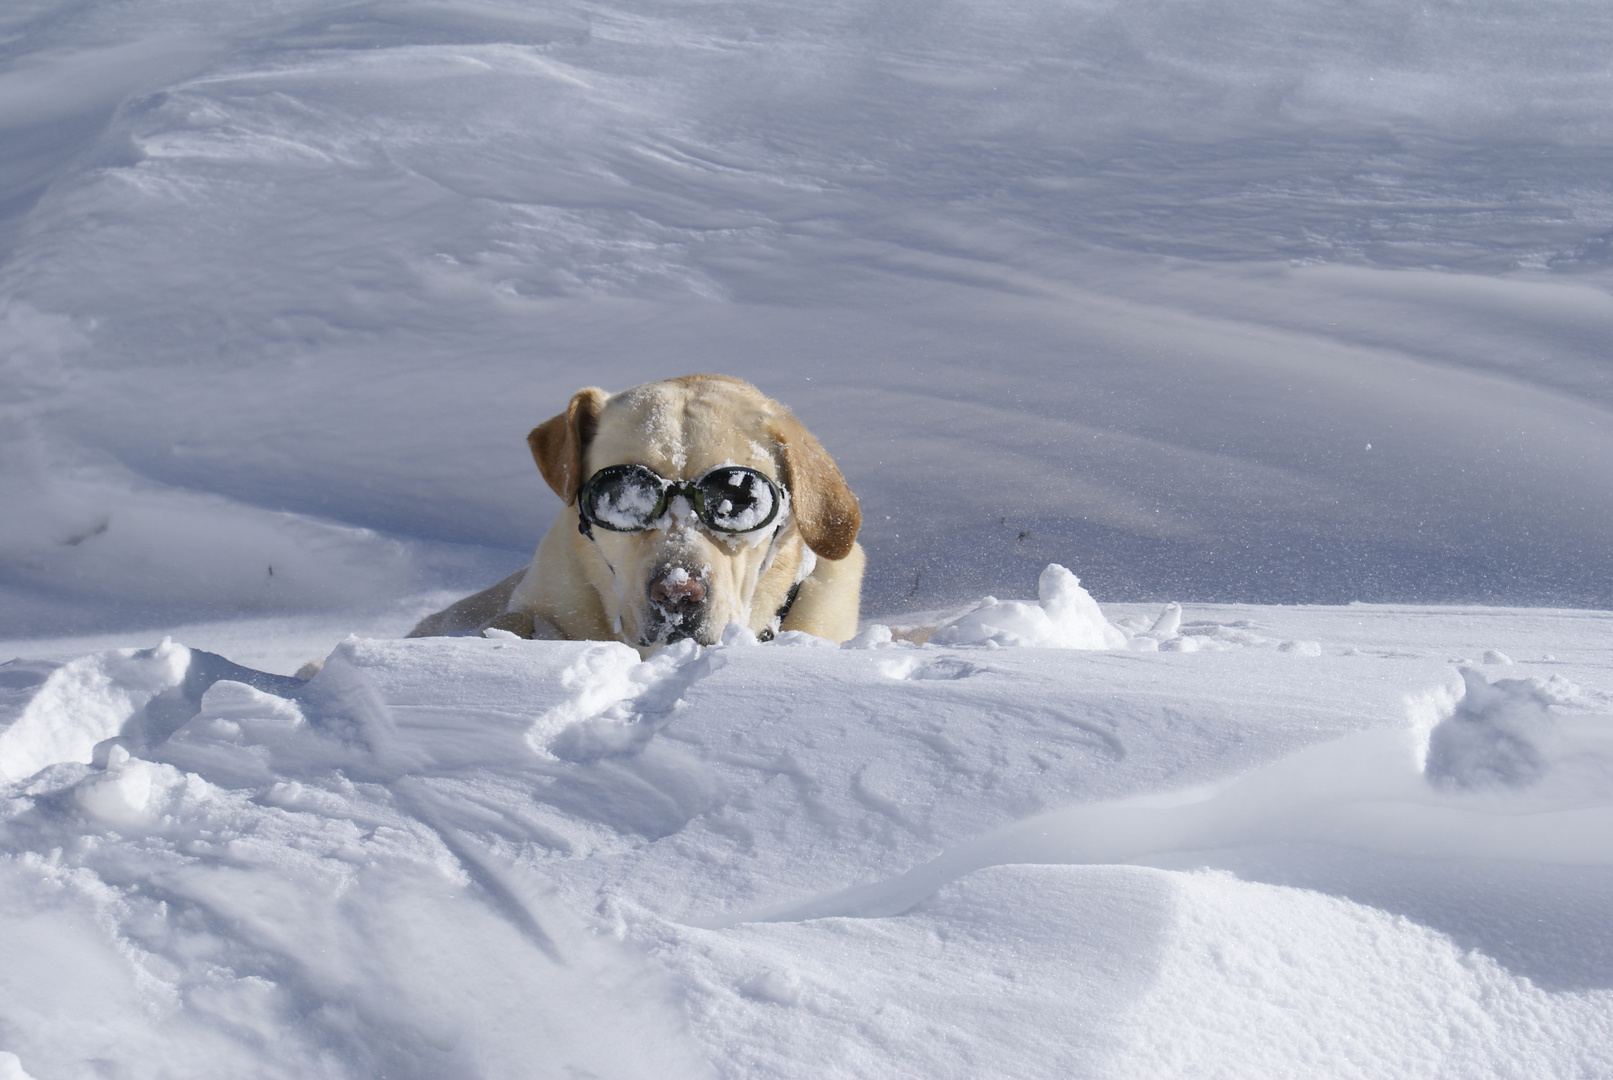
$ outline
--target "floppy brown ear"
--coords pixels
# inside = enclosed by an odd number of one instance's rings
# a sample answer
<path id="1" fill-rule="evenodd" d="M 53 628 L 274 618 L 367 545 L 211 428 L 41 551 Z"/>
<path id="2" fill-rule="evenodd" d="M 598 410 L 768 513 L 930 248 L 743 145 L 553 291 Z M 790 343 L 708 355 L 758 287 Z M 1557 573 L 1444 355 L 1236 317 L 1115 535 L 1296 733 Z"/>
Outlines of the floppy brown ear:
<path id="1" fill-rule="evenodd" d="M 602 389 L 589 387 L 576 392 L 564 412 L 544 422 L 530 432 L 527 439 L 534 459 L 545 481 L 569 505 L 574 503 L 583 480 L 582 473 L 584 455 L 596 432 L 600 411 L 608 396 Z"/>
<path id="2" fill-rule="evenodd" d="M 793 415 L 786 413 L 772 423 L 772 432 L 782 450 L 788 474 L 786 478 L 796 519 L 804 540 L 815 554 L 830 560 L 841 560 L 850 553 L 861 524 L 860 506 L 841 473 L 827 452 Z"/>

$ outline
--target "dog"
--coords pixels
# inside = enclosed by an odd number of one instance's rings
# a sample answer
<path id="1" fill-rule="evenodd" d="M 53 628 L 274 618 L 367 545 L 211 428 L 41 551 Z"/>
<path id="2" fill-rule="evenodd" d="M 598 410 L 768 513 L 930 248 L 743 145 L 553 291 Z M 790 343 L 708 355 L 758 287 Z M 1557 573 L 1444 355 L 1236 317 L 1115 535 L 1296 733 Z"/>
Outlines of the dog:
<path id="1" fill-rule="evenodd" d="M 842 642 L 856 634 L 865 554 L 856 540 L 861 521 L 859 504 L 832 458 L 787 408 L 740 379 L 719 375 L 691 375 L 634 387 L 613 395 L 595 387 L 578 390 L 563 412 L 534 428 L 526 440 L 542 477 L 566 505 L 526 567 L 486 590 L 421 620 L 409 637 L 501 630 L 527 638 L 623 641 L 646 657 L 666 644 L 690 638 L 706 646 L 720 640 L 728 623 L 740 623 L 761 641 L 792 630 Z"/>

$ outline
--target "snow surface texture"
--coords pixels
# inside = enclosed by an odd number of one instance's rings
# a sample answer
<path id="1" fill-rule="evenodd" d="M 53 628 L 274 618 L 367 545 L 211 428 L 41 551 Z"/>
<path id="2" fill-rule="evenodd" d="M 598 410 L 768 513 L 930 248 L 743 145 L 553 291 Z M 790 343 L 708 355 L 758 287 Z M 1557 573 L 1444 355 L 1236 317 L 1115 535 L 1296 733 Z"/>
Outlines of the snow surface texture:
<path id="1" fill-rule="evenodd" d="M 0 7 L 0 638 L 0 761 L 0 1077 L 1077 1076 L 1607 1077 L 1613 1074 L 1612 621 L 1590 610 L 1216 606 L 1364 600 L 1613 607 L 1613 68 L 1613 7 L 1601 1 L 1043 0 L 676 4 L 650 0 L 14 0 Z M 869 613 L 953 612 L 937 641 L 919 648 L 875 624 L 844 650 L 794 634 L 637 656 L 620 645 L 503 640 L 395 641 L 418 617 L 521 566 L 557 510 L 521 440 L 575 391 L 713 369 L 749 378 L 799 412 L 863 497 Z M 306 686 L 286 675 L 356 630 Z"/>
<path id="2" fill-rule="evenodd" d="M 0 12 L 0 634 L 45 635 L 305 611 L 390 619 L 385 600 L 434 588 L 477 589 L 520 566 L 557 510 L 521 440 L 575 391 L 713 369 L 748 377 L 793 407 L 836 456 L 867 509 L 868 598 L 876 615 L 1023 594 L 1047 561 L 1077 566 L 1100 598 L 1270 602 L 1426 601 L 1613 606 L 1613 368 L 1613 190 L 1613 8 L 1600 0 L 1337 4 L 1331 0 L 932 3 L 469 0 L 12 0 Z"/>
<path id="3" fill-rule="evenodd" d="M 0 1047 L 0 1067 L 31 1077 L 713 1076 L 1010 1077 L 1608 1077 L 1613 1064 L 1613 615 L 1584 612 L 1373 608 L 1114 609 L 1112 625 L 1066 569 L 1047 568 L 1041 603 L 985 603 L 944 628 L 959 643 L 911 645 L 877 625 L 845 648 L 795 632 L 763 646 L 737 625 L 713 648 L 683 641 L 645 661 L 621 644 L 462 638 L 343 641 L 311 683 L 256 671 L 174 644 L 0 665 Z"/>

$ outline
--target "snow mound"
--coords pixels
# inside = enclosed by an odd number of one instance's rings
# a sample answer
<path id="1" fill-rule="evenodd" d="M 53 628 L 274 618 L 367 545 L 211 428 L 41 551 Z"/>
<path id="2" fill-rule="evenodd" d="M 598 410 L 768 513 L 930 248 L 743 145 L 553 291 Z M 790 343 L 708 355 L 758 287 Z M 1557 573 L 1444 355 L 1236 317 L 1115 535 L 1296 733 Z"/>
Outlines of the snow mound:
<path id="1" fill-rule="evenodd" d="M 57 761 L 90 763 L 95 745 L 120 733 L 128 721 L 156 696 L 180 684 L 191 662 L 191 651 L 166 639 L 158 646 L 145 650 L 127 649 L 77 658 L 49 671 L 28 700 L 12 716 L 0 718 L 0 779 L 22 779 Z M 21 665 L 6 664 L 2 669 L 25 683 L 30 681 Z"/>
<path id="2" fill-rule="evenodd" d="M 1613 1019 L 1594 997 L 1566 1000 L 1510 975 L 1486 955 L 1462 950 L 1443 934 L 1386 912 L 1310 891 L 1238 881 L 1223 873 L 1192 873 L 1175 877 L 1178 923 L 1162 949 L 1156 983 L 1119 1024 L 1123 1040 L 1111 1073 L 1154 1080 L 1299 1076 L 1571 1077 L 1601 1075 L 1611 1062 L 1596 1046 L 1613 1034 Z M 1317 1016 L 1324 1016 L 1335 1040 L 1312 1045 L 1302 1065 L 1292 1050 L 1307 1041 Z M 1483 1020 L 1472 1006 L 1483 1000 Z"/>
<path id="3" fill-rule="evenodd" d="M 238 680 L 245 691 L 295 692 L 301 681 L 245 668 L 214 654 L 188 648 L 166 639 L 150 649 L 120 649 L 73 658 L 64 663 L 16 661 L 0 665 L 0 780 L 21 780 L 55 763 L 106 763 L 104 752 L 114 739 L 135 751 L 151 749 L 197 713 L 210 687 L 216 702 L 224 693 L 220 680 Z"/>
<path id="4" fill-rule="evenodd" d="M 132 758 L 123 746 L 114 746 L 109 749 L 107 765 L 103 772 L 84 781 L 74 791 L 75 801 L 93 822 L 113 827 L 126 834 L 152 826 L 162 818 L 168 817 L 176 799 L 186 786 L 186 777 L 171 766 Z"/>
<path id="5" fill-rule="evenodd" d="M 1486 683 L 1470 673 L 1460 701 L 1446 659 L 1344 651 L 1297 663 L 1276 644 L 1314 630 L 1315 613 L 1262 613 L 1283 635 L 1231 613 L 1185 625 L 1171 608 L 1147 628 L 1168 642 L 1213 626 L 1262 640 L 1208 654 L 929 645 L 840 650 L 801 637 L 763 646 L 737 630 L 709 649 L 683 642 L 646 660 L 620 644 L 476 638 L 342 641 L 312 681 L 265 675 L 177 644 L 0 667 L 13 774 L 0 792 L 0 1033 L 27 1074 L 86 1075 L 107 1061 L 164 1076 L 955 1075 L 1054 1076 L 1290 1075 L 1314 1071 L 1320 1044 L 1374 1075 L 1418 1075 L 1442 1052 L 1473 1076 L 1556 1068 L 1570 1051 L 1596 1076 L 1613 1062 L 1613 936 L 1602 913 L 1613 896 L 1613 756 L 1605 693 L 1553 678 Z M 1051 569 L 1041 617 L 1069 621 L 1075 584 Z M 1497 918 L 1497 895 L 1543 904 L 1537 917 Z M 1372 1019 L 1384 995 L 1395 1003 L 1392 1031 Z M 1323 873 L 1312 888 L 1285 879 Z"/>
<path id="6" fill-rule="evenodd" d="M 935 628 L 927 643 L 944 646 L 1025 647 L 1101 650 L 1124 648 L 1140 652 L 1205 652 L 1247 647 L 1271 649 L 1296 656 L 1315 657 L 1322 654 L 1320 641 L 1276 638 L 1259 632 L 1255 624 L 1242 618 L 1229 624 L 1208 620 L 1184 621 L 1182 605 L 1167 602 L 1151 622 L 1127 615 L 1111 622 L 1074 573 L 1057 563 L 1046 566 L 1038 580 L 1038 602 L 1004 601 L 988 596 L 975 606 Z M 845 645 L 850 648 L 875 648 L 892 643 L 892 630 L 874 623 Z"/>
<path id="7" fill-rule="evenodd" d="M 1453 789 L 1526 788 L 1538 785 L 1548 774 L 1572 774 L 1581 786 L 1587 781 L 1613 792 L 1613 718 L 1565 714 L 1564 709 L 1579 704 L 1586 696 L 1566 680 L 1533 678 L 1500 679 L 1490 684 L 1478 670 L 1463 668 L 1464 695 L 1448 716 L 1431 729 L 1428 739 L 1425 770 L 1430 782 Z"/>
<path id="8" fill-rule="evenodd" d="M 1101 610 L 1074 573 L 1059 564 L 1049 564 L 1038 578 L 1038 603 L 1013 601 L 1003 602 L 987 596 L 978 607 L 936 629 L 929 639 L 933 644 L 1036 647 L 1096 650 L 1125 647 L 1127 636 L 1104 618 Z"/>

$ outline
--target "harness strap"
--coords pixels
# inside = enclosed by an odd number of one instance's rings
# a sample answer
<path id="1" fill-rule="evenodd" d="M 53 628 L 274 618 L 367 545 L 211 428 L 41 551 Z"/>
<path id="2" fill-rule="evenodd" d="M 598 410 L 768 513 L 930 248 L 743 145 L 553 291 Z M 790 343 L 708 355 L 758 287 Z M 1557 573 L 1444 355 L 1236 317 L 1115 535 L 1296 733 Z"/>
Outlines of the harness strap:
<path id="1" fill-rule="evenodd" d="M 776 635 L 773 625 L 776 624 L 781 630 L 783 622 L 788 615 L 797 598 L 802 582 L 798 581 L 792 585 L 785 599 L 768 626 L 763 629 L 757 636 L 758 642 L 767 642 L 773 640 Z"/>

